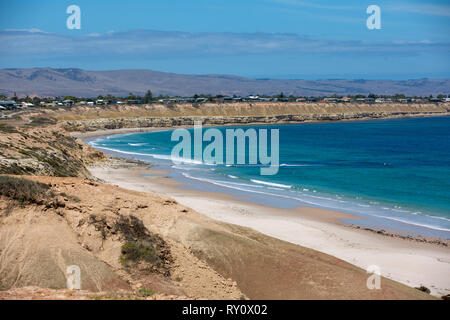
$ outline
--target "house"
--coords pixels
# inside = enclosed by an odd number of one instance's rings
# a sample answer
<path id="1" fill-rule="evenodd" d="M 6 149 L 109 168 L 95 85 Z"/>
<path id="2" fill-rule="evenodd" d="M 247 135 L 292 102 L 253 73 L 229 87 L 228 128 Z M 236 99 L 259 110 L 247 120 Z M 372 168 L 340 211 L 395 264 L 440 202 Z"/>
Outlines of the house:
<path id="1" fill-rule="evenodd" d="M 40 104 L 41 107 L 54 107 L 57 105 L 53 102 L 49 102 L 41 101 Z"/>
<path id="2" fill-rule="evenodd" d="M 95 104 L 98 105 L 106 105 L 108 104 L 108 100 L 101 99 L 97 99 L 99 100 L 96 100 Z"/>
<path id="3" fill-rule="evenodd" d="M 250 95 L 246 97 L 245 100 L 246 101 L 257 101 L 259 100 L 259 96 Z"/>
<path id="4" fill-rule="evenodd" d="M 88 101 L 87 104 L 89 106 L 94 106 L 94 102 L 92 101 Z"/>
<path id="5" fill-rule="evenodd" d="M 132 99 L 133 100 L 129 99 L 131 100 L 127 100 L 127 103 L 130 105 L 139 104 L 143 104 L 143 101 L 142 100 Z"/>
<path id="6" fill-rule="evenodd" d="M 69 100 L 64 100 L 63 103 L 65 106 L 72 106 L 74 103 L 74 101 L 72 100 L 67 99 Z"/>
<path id="7" fill-rule="evenodd" d="M 1 106 L 7 109 L 14 109 L 18 108 L 18 106 L 16 102 L 12 100 L 7 100 L 9 101 L 0 101 L 0 106 Z"/>
<path id="8" fill-rule="evenodd" d="M 297 97 L 296 102 L 304 102 L 307 100 L 304 98 L 298 98 Z"/>
<path id="9" fill-rule="evenodd" d="M 34 107 L 34 104 L 25 102 L 22 102 L 22 108 Z"/>
<path id="10" fill-rule="evenodd" d="M 341 97 L 343 98 L 339 99 L 339 102 L 343 102 L 346 103 L 351 101 L 351 98 L 347 97 Z"/>

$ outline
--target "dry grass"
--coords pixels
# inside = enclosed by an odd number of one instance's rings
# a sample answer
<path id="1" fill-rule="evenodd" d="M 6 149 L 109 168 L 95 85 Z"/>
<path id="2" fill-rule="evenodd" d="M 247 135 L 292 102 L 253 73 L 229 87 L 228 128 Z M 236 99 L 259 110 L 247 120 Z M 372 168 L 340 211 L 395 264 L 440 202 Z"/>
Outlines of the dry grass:
<path id="1" fill-rule="evenodd" d="M 8 176 L 0 176 L 0 195 L 7 197 L 11 199 L 16 200 L 23 204 L 42 203 L 44 199 L 50 196 L 54 196 L 53 192 L 50 190 L 50 186 L 39 182 L 35 182 L 27 179 Z"/>

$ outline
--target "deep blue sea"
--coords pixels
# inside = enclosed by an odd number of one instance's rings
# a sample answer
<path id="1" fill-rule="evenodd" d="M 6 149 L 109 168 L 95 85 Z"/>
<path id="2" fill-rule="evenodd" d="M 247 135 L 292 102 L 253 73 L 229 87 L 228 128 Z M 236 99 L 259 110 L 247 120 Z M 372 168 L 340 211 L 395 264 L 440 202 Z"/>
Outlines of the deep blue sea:
<path id="1" fill-rule="evenodd" d="M 280 166 L 278 174 L 271 176 L 260 176 L 260 166 L 250 165 L 233 166 L 219 165 L 206 165 L 194 162 L 175 165 L 169 160 L 172 147 L 178 142 L 171 142 L 171 131 L 117 135 L 98 138 L 88 141 L 91 145 L 106 152 L 151 162 L 154 166 L 169 170 L 169 175 L 195 189 L 232 193 L 243 200 L 283 208 L 292 208 L 298 206 L 309 206 L 326 208 L 352 213 L 365 218 L 361 221 L 345 221 L 364 226 L 398 230 L 406 233 L 450 238 L 450 117 L 421 118 L 285 125 L 241 127 L 245 129 L 279 129 L 280 143 Z M 223 131 L 234 127 L 218 128 Z"/>

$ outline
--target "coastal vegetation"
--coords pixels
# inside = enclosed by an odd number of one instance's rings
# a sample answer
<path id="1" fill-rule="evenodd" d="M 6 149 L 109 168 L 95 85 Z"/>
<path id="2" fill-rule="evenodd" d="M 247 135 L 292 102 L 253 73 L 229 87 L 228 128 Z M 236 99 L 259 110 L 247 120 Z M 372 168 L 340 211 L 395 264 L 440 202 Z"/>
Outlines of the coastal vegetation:
<path id="1" fill-rule="evenodd" d="M 139 263 L 137 262 L 144 261 L 153 264 L 157 263 L 159 260 L 155 249 L 151 243 L 145 242 L 140 242 L 128 241 L 122 245 L 121 250 L 121 255 L 120 260 L 123 266 L 128 266 L 130 262 Z"/>
<path id="2" fill-rule="evenodd" d="M 0 135 L 0 174 L 37 175 L 68 177 L 80 176 L 85 177 L 91 177 L 85 166 L 95 160 L 100 160 L 104 157 L 102 153 L 98 152 L 67 134 L 59 127 L 55 125 L 56 120 L 46 117 L 37 117 L 27 121 L 23 121 L 19 126 L 12 123 L 0 123 L 0 131 L 4 133 Z"/>
<path id="3" fill-rule="evenodd" d="M 50 185 L 45 184 L 18 177 L 0 175 L 0 196 L 4 196 L 11 199 L 16 200 L 22 204 L 42 204 L 44 200 L 56 196 L 50 189 Z"/>

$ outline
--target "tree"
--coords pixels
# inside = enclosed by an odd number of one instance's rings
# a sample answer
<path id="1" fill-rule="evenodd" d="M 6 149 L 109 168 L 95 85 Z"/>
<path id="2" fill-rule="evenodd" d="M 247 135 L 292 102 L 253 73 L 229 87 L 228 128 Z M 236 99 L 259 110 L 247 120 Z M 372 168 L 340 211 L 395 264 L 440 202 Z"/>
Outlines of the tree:
<path id="1" fill-rule="evenodd" d="M 117 100 L 116 97 L 110 94 L 107 94 L 105 98 L 108 102 L 114 101 Z"/>
<path id="2" fill-rule="evenodd" d="M 32 102 L 34 106 L 38 106 L 40 104 L 41 100 L 39 97 L 33 97 Z"/>
<path id="3" fill-rule="evenodd" d="M 151 102 L 153 97 L 152 95 L 152 91 L 150 90 L 148 90 L 145 95 L 144 98 L 144 103 L 149 103 Z"/>
<path id="4" fill-rule="evenodd" d="M 132 93 L 131 92 L 127 98 L 127 100 L 135 100 L 136 98 L 136 96 Z"/>

